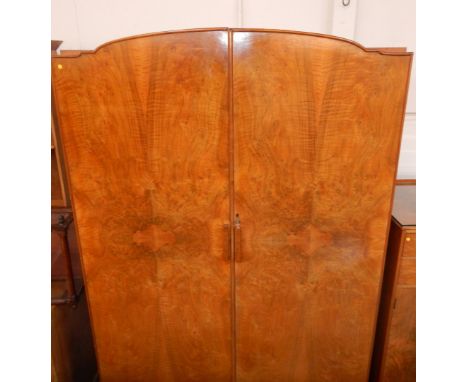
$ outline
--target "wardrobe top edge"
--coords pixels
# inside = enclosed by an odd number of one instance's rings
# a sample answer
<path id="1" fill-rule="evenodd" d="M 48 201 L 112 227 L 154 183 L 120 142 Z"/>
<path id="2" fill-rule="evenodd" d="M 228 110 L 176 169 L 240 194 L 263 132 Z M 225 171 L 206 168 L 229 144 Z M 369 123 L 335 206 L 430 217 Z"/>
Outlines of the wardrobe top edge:
<path id="1" fill-rule="evenodd" d="M 365 52 L 389 56 L 412 56 L 414 52 L 394 51 L 385 51 L 386 48 L 367 48 L 355 41 L 337 36 L 319 33 L 292 30 L 274 29 L 252 28 L 236 28 L 218 27 L 216 28 L 201 28 L 189 29 L 173 30 L 134 35 L 112 40 L 104 43 L 100 45 L 93 50 L 84 50 L 68 51 L 68 53 L 62 55 L 58 54 L 53 54 L 52 58 L 77 58 L 83 55 L 94 54 L 106 46 L 125 41 L 141 38 L 163 35 L 182 33 L 207 32 L 221 31 L 228 32 L 246 32 L 271 33 L 292 34 L 310 36 L 325 38 L 339 41 L 356 46 Z"/>

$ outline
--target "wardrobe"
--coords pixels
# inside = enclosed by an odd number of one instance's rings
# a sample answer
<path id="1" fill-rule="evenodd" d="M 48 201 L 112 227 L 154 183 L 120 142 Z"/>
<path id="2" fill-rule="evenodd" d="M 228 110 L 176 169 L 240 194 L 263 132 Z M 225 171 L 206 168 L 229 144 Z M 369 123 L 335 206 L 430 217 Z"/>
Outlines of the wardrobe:
<path id="1" fill-rule="evenodd" d="M 335 381 L 368 381 L 392 201 L 412 54 L 369 49 L 351 41 L 320 34 L 273 30 L 213 28 L 149 34 L 112 41 L 92 51 L 52 58 L 53 89 L 68 174 L 101 381 L 243 381 L 248 382 Z"/>

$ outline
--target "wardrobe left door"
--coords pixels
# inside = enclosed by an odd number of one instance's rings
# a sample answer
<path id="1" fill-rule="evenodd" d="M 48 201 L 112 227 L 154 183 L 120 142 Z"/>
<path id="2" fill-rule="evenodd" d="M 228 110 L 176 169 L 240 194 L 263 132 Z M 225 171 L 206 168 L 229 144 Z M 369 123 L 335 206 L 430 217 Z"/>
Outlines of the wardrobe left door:
<path id="1" fill-rule="evenodd" d="M 116 41 L 102 46 L 92 53 L 83 53 L 77 57 L 54 58 L 52 64 L 53 83 L 67 165 L 97 354 L 101 381 L 229 381 L 231 376 L 230 259 L 228 231 L 224 224 L 229 221 L 228 69 L 227 30 L 207 30 L 149 35 Z"/>

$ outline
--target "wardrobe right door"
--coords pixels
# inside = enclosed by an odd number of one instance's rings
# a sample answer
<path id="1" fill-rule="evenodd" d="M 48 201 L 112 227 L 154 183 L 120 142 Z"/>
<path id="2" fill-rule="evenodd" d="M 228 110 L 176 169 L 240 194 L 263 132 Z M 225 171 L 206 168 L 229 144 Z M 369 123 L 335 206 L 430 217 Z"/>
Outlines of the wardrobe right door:
<path id="1" fill-rule="evenodd" d="M 373 341 L 386 241 L 412 54 L 387 54 L 366 50 L 354 43 L 326 36 L 279 32 L 235 30 L 233 38 L 233 107 L 235 212 L 240 222 L 235 231 L 236 349 L 237 381 L 367 381 Z"/>

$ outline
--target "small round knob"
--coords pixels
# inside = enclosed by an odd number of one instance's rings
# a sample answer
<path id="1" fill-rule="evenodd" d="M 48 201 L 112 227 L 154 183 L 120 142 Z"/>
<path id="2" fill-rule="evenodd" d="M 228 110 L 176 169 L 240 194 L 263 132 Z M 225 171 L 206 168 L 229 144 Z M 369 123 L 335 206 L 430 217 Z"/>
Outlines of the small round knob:
<path id="1" fill-rule="evenodd" d="M 406 237 L 406 241 L 409 242 L 411 241 L 411 238 L 410 237 Z"/>
<path id="2" fill-rule="evenodd" d="M 62 64 L 58 64 L 57 67 L 59 70 L 63 69 L 63 68 Z"/>

